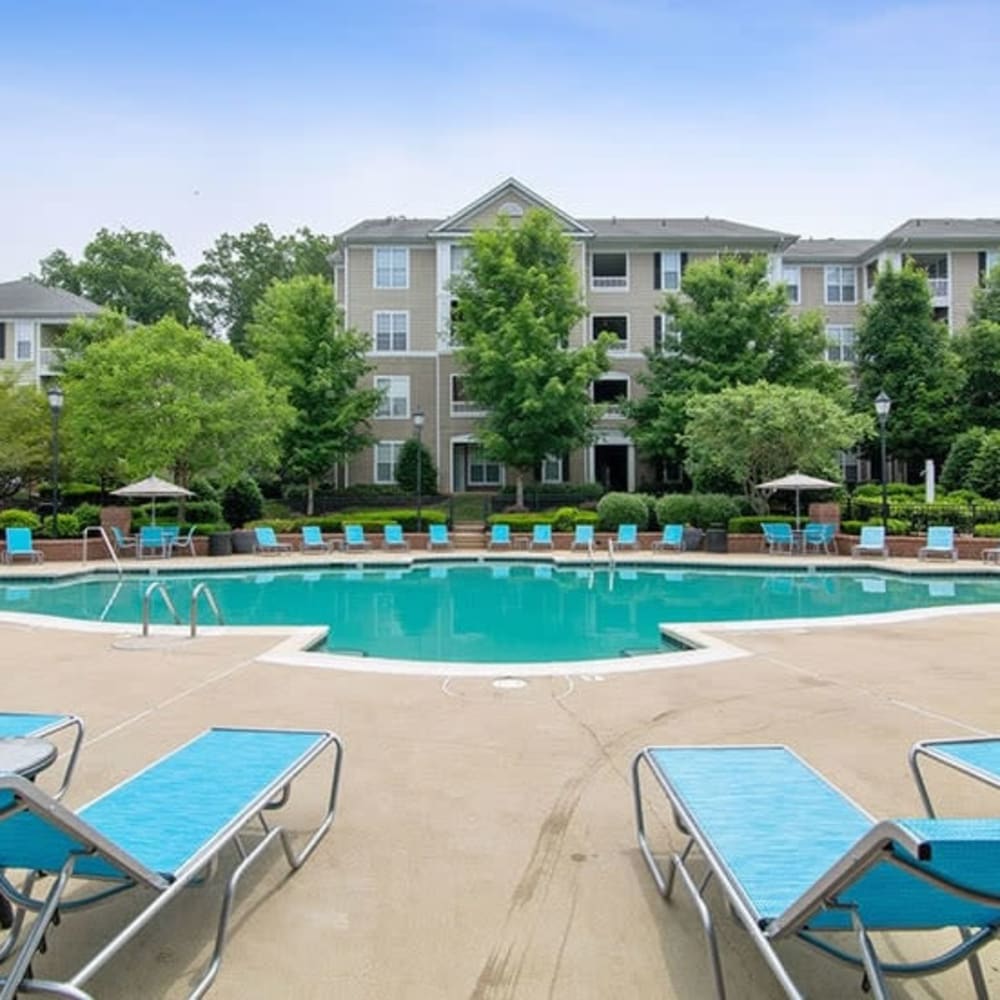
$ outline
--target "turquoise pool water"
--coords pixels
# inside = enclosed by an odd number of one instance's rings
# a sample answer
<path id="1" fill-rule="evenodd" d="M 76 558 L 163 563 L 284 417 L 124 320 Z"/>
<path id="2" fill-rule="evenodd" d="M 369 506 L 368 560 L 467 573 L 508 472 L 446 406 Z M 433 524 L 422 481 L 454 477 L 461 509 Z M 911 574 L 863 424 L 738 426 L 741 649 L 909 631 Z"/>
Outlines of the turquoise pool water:
<path id="1" fill-rule="evenodd" d="M 423 564 L 412 568 L 326 569 L 319 571 L 232 572 L 197 575 L 159 574 L 181 616 L 186 620 L 193 587 L 207 580 L 228 624 L 328 625 L 327 649 L 395 659 L 488 662 L 568 661 L 607 658 L 674 649 L 660 638 L 659 623 L 754 620 L 862 614 L 943 605 L 1000 602 L 1000 579 L 973 577 L 911 577 L 855 573 L 718 571 L 645 568 L 591 569 L 497 562 Z M 63 582 L 0 581 L 0 611 L 41 613 L 71 618 L 137 624 L 141 619 L 142 597 L 152 577 L 96 575 Z M 152 605 L 154 623 L 171 622 L 162 602 L 156 595 Z M 213 618 L 203 604 L 199 620 L 211 624 Z"/>

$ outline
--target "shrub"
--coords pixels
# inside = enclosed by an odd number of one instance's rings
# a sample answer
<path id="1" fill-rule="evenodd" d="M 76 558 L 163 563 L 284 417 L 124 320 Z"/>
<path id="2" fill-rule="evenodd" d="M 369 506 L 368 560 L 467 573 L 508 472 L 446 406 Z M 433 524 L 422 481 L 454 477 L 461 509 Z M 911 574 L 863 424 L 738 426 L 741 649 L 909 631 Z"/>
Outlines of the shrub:
<path id="1" fill-rule="evenodd" d="M 370 530 L 379 530 L 387 524 L 398 524 L 407 532 L 417 531 L 418 519 L 415 509 L 375 509 L 354 511 L 327 515 L 280 518 L 263 518 L 246 524 L 247 529 L 259 526 L 272 526 L 275 531 L 288 533 L 297 532 L 305 525 L 315 525 L 325 532 L 341 532 L 345 524 L 360 524 Z M 431 508 L 422 510 L 420 520 L 425 531 L 428 524 L 446 524 L 448 520 L 447 516 L 443 511 Z"/>
<path id="2" fill-rule="evenodd" d="M 970 483 L 970 474 L 977 455 L 987 434 L 984 427 L 973 427 L 957 436 L 952 443 L 942 468 L 940 479 L 941 485 L 944 489 L 952 491 L 968 487 Z"/>
<path id="3" fill-rule="evenodd" d="M 975 525 L 973 529 L 973 536 L 987 538 L 1000 538 L 1000 522 L 995 522 L 991 523 L 984 523 Z"/>
<path id="4" fill-rule="evenodd" d="M 625 493 L 606 493 L 599 502 L 597 509 L 601 527 L 605 530 L 615 530 L 622 524 L 636 524 L 640 530 L 645 529 L 648 519 L 648 510 L 645 498 L 641 495 Z"/>
<path id="5" fill-rule="evenodd" d="M 191 477 L 188 487 L 195 495 L 198 500 L 212 500 L 219 501 L 221 498 L 221 491 L 217 484 L 213 483 L 208 477 L 201 475 Z"/>
<path id="6" fill-rule="evenodd" d="M 655 509 L 657 520 L 661 526 L 672 523 L 681 523 L 703 528 L 719 525 L 726 525 L 733 518 L 741 514 L 743 505 L 740 500 L 725 494 L 707 493 L 692 493 L 690 494 L 666 494 L 657 501 Z"/>
<path id="7" fill-rule="evenodd" d="M 60 505 L 65 505 L 68 509 L 82 502 L 99 503 L 102 497 L 102 489 L 99 484 L 76 482 L 61 484 L 59 489 Z M 46 502 L 51 502 L 51 482 L 45 482 L 38 485 L 38 497 Z"/>
<path id="8" fill-rule="evenodd" d="M 599 520 L 598 513 L 591 511 L 584 511 L 574 507 L 562 507 L 555 511 L 552 520 L 553 530 L 561 532 L 572 532 L 577 525 L 586 524 L 596 525 Z"/>
<path id="9" fill-rule="evenodd" d="M 553 484 L 531 483 L 524 486 L 525 495 L 539 495 L 554 498 L 566 497 L 579 498 L 587 498 L 595 501 L 600 499 L 605 492 L 603 486 L 599 483 L 571 483 Z M 498 491 L 498 495 L 503 497 L 514 496 L 516 492 L 516 486 L 512 484 L 506 484 Z"/>
<path id="10" fill-rule="evenodd" d="M 225 489 L 223 496 L 222 507 L 223 518 L 235 527 L 239 528 L 248 522 L 261 517 L 263 506 L 263 497 L 255 480 L 248 476 L 244 476 Z"/>
<path id="11" fill-rule="evenodd" d="M 551 512 L 530 512 L 520 513 L 504 512 L 489 516 L 486 523 L 491 526 L 497 523 L 508 524 L 512 532 L 531 532 L 535 524 L 552 524 L 554 516 Z"/>
<path id="12" fill-rule="evenodd" d="M 435 495 L 437 491 L 437 471 L 430 452 L 424 444 L 411 437 L 404 442 L 400 452 L 396 468 L 397 492 L 408 495 L 415 495 L 417 491 L 417 479 L 418 459 L 420 468 L 420 491 L 422 495 Z"/>
<path id="13" fill-rule="evenodd" d="M 63 538 L 75 538 L 81 534 L 81 528 L 74 514 L 68 513 L 59 513 L 57 517 L 58 525 L 58 537 Z M 52 516 L 47 516 L 42 519 L 41 524 L 37 532 L 42 537 L 54 537 L 52 529 Z"/>
<path id="14" fill-rule="evenodd" d="M 842 533 L 852 535 L 860 535 L 862 526 L 881 526 L 881 520 L 872 519 L 867 521 L 851 520 L 842 522 L 840 529 Z M 890 518 L 886 521 L 887 535 L 904 535 L 909 533 L 908 521 Z"/>
<path id="15" fill-rule="evenodd" d="M 36 531 L 40 528 L 41 524 L 39 516 L 34 512 L 16 508 L 12 508 L 0 511 L 0 528 L 13 527 L 26 527 Z"/>
<path id="16" fill-rule="evenodd" d="M 189 523 L 206 522 L 215 522 L 224 520 L 222 507 L 217 500 L 191 500 L 186 503 L 184 520 Z M 166 501 L 155 504 L 156 520 L 162 523 L 180 523 L 180 505 L 175 501 Z M 143 504 L 133 510 L 133 523 L 138 527 L 152 523 L 153 504 Z"/>
<path id="17" fill-rule="evenodd" d="M 984 436 L 969 469 L 966 485 L 988 498 L 995 499 L 1000 498 L 1000 431 L 992 431 Z"/>
<path id="18" fill-rule="evenodd" d="M 81 532 L 85 527 L 100 525 L 100 520 L 101 508 L 98 504 L 82 503 L 75 508 L 72 513 L 76 518 Z"/>
<path id="19" fill-rule="evenodd" d="M 788 523 L 789 517 L 780 515 L 762 515 L 760 516 L 739 516 L 730 518 L 728 522 L 728 530 L 734 534 L 755 533 L 762 533 L 762 523 Z"/>
<path id="20" fill-rule="evenodd" d="M 656 517 L 660 526 L 673 523 L 692 524 L 697 504 L 693 494 L 665 494 L 656 501 L 655 510 Z"/>

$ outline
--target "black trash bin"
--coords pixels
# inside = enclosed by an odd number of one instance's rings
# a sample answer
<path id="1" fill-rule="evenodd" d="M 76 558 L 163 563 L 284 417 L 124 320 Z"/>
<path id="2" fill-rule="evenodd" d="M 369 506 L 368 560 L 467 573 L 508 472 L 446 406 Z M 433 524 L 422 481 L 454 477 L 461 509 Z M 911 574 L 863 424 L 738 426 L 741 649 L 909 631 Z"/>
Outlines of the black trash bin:
<path id="1" fill-rule="evenodd" d="M 224 556 L 232 554 L 232 539 L 231 532 L 213 532 L 209 534 L 208 544 L 208 554 L 211 556 Z"/>
<path id="2" fill-rule="evenodd" d="M 235 554 L 250 554 L 254 552 L 255 538 L 255 534 L 252 530 L 238 529 L 231 532 L 231 538 L 232 552 Z"/>
<path id="3" fill-rule="evenodd" d="M 724 553 L 728 552 L 728 533 L 726 528 L 720 527 L 711 527 L 706 530 L 705 537 L 705 548 L 707 552 Z"/>

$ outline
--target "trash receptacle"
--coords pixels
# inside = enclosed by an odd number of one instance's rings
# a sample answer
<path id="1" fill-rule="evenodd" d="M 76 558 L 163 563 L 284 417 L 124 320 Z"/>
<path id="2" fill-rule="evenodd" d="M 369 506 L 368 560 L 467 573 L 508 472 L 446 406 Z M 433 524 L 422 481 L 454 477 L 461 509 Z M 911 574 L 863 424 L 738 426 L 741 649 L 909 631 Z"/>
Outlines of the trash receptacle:
<path id="1" fill-rule="evenodd" d="M 707 552 L 724 553 L 728 552 L 728 533 L 726 528 L 720 527 L 711 527 L 706 530 L 705 537 L 705 548 Z"/>
<path id="2" fill-rule="evenodd" d="M 232 541 L 231 532 L 213 532 L 209 534 L 208 543 L 208 554 L 211 556 L 223 556 L 232 554 Z"/>
<path id="3" fill-rule="evenodd" d="M 250 554 L 254 552 L 255 534 L 250 530 L 239 529 L 231 531 L 231 538 L 232 552 L 235 554 Z"/>

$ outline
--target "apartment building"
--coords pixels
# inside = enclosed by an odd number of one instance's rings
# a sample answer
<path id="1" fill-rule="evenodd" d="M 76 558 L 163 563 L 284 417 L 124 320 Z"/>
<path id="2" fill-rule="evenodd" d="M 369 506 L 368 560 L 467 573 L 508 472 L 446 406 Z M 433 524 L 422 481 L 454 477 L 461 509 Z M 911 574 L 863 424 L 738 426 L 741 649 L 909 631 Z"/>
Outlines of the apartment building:
<path id="1" fill-rule="evenodd" d="M 575 218 L 511 178 L 445 220 L 398 217 L 364 220 L 342 234 L 334 263 L 336 293 L 348 325 L 371 334 L 375 383 L 386 395 L 373 423 L 378 441 L 342 470 L 342 481 L 391 484 L 400 448 L 415 432 L 413 413 L 423 412 L 422 440 L 430 448 L 439 471 L 439 487 L 447 493 L 501 487 L 507 471 L 484 456 L 475 436 L 478 413 L 466 398 L 448 329 L 452 306 L 449 281 L 464 264 L 465 240 L 474 229 L 493 224 L 498 216 L 519 217 L 532 208 L 544 208 L 556 218 L 571 241 L 588 315 L 572 333 L 573 342 L 581 346 L 603 328 L 617 333 L 620 343 L 611 353 L 611 368 L 593 388 L 595 401 L 611 404 L 593 445 L 570 455 L 551 455 L 535 473 L 542 484 L 598 481 L 613 489 L 633 489 L 651 476 L 636 452 L 614 403 L 635 394 L 646 348 L 656 347 L 662 335 L 661 303 L 665 292 L 679 289 L 684 270 L 691 261 L 725 252 L 766 254 L 772 280 L 786 282 L 793 312 L 817 309 L 826 317 L 829 359 L 850 365 L 854 359 L 854 335 L 861 305 L 871 298 L 879 267 L 912 259 L 928 273 L 937 315 L 954 331 L 966 323 L 973 290 L 988 269 L 1000 262 L 1000 220 L 912 219 L 880 239 L 802 239 L 787 233 L 711 218 Z M 864 469 L 847 469 L 849 477 L 864 476 Z"/>
<path id="2" fill-rule="evenodd" d="M 59 338 L 73 319 L 99 315 L 100 307 L 92 301 L 60 289 L 50 288 L 30 279 L 0 283 L 0 371 L 14 371 L 19 381 L 40 386 L 51 376 L 57 375 Z"/>

